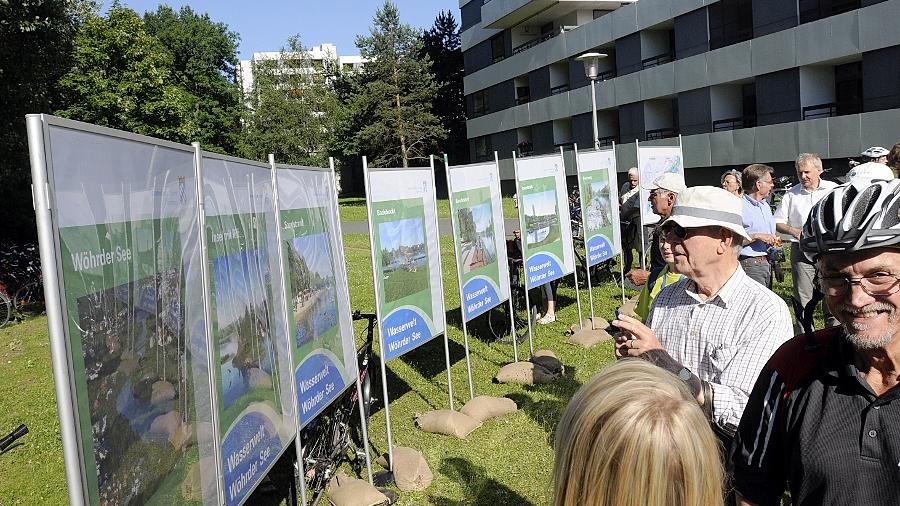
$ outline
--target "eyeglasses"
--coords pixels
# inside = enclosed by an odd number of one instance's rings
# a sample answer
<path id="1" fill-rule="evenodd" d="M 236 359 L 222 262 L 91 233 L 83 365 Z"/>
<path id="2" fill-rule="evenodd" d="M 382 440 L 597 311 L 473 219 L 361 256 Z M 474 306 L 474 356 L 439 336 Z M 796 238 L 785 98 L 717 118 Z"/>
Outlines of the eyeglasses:
<path id="1" fill-rule="evenodd" d="M 820 285 L 825 295 L 832 296 L 840 296 L 846 294 L 849 290 L 851 285 L 855 284 L 859 284 L 863 291 L 871 296 L 887 296 L 896 293 L 900 287 L 900 276 L 891 274 L 880 273 L 870 275 L 857 278 L 848 278 L 843 276 L 825 277 L 820 277 Z"/>
<path id="2" fill-rule="evenodd" d="M 661 238 L 667 239 L 672 235 L 679 240 L 683 240 L 698 233 L 711 228 L 718 228 L 720 227 L 706 226 L 687 228 L 681 226 L 676 223 L 670 222 L 663 225 L 660 229 Z"/>

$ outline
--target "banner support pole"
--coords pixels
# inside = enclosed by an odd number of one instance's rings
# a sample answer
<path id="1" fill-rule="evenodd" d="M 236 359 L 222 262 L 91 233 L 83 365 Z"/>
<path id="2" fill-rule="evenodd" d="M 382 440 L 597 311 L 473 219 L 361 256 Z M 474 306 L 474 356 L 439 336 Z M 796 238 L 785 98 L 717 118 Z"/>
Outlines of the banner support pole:
<path id="1" fill-rule="evenodd" d="M 580 292 L 577 274 L 577 266 L 574 258 L 575 254 L 574 247 L 575 249 L 574 240 L 572 241 L 573 267 L 573 275 L 575 283 L 576 299 L 578 314 L 579 325 L 582 330 L 584 329 L 583 323 L 581 303 L 580 300 Z M 565 173 L 564 150 L 562 145 L 559 149 L 561 159 L 563 162 L 562 169 L 564 173 L 564 180 L 565 178 Z M 578 175 L 577 166 L 577 144 L 574 144 L 575 150 L 574 155 L 576 166 L 576 180 Z M 587 248 L 585 248 L 585 260 L 587 265 Z M 567 208 L 569 208 L 568 201 L 568 191 L 566 191 L 567 204 Z M 571 223 L 571 209 L 569 209 L 569 217 Z M 582 221 L 582 231 L 584 224 Z M 580 184 L 579 186 L 579 195 L 580 193 Z M 571 234 L 571 225 L 569 225 L 570 229 Z"/>
<path id="2" fill-rule="evenodd" d="M 388 450 L 387 455 L 388 469 L 393 472 L 393 449 L 389 402 L 386 371 L 385 350 L 382 330 L 383 324 L 379 292 L 377 286 L 378 280 L 378 276 L 376 264 L 373 257 L 372 266 L 372 271 L 376 304 L 376 312 L 378 320 L 378 329 L 380 352 L 379 356 L 380 360 L 382 391 L 384 398 L 384 407 L 386 423 L 386 431 Z M 375 250 L 371 200 L 371 190 L 369 176 L 369 171 L 366 156 L 362 156 L 362 161 L 365 187 L 367 199 L 367 216 L 369 232 L 370 248 L 374 255 Z"/>
<path id="3" fill-rule="evenodd" d="M 80 506 L 86 503 L 87 492 L 79 442 L 78 419 L 76 415 L 73 389 L 74 385 L 68 359 L 69 354 L 64 323 L 63 306 L 60 301 L 60 289 L 55 235 L 52 224 L 50 187 L 43 115 L 27 115 L 26 124 L 32 179 L 33 183 L 31 189 L 36 217 L 41 265 L 50 338 L 51 360 L 55 393 L 57 397 L 57 411 L 59 418 L 69 504 Z"/>
<path id="4" fill-rule="evenodd" d="M 644 233 L 644 217 L 645 213 L 644 211 L 645 203 L 641 202 L 639 205 L 639 220 L 637 232 L 640 237 L 641 243 L 641 269 L 646 271 L 646 249 Z M 635 139 L 637 161 L 639 173 L 639 187 L 644 183 L 641 179 L 643 176 L 640 171 L 640 158 L 639 141 Z M 639 200 L 640 198 L 640 192 L 639 194 Z"/>
<path id="5" fill-rule="evenodd" d="M 368 422 L 365 413 L 365 408 L 361 394 L 362 390 L 359 375 L 358 363 L 357 362 L 355 378 L 355 381 L 358 394 L 357 398 L 366 463 L 367 471 L 370 484 L 374 485 L 369 443 L 368 434 Z M 346 260 L 344 256 L 344 244 L 340 222 L 339 218 L 336 224 L 338 228 L 337 238 L 338 244 L 338 254 L 343 265 L 346 265 Z M 335 200 L 337 203 L 338 193 L 336 174 L 333 157 L 329 157 L 329 166 L 331 170 L 331 179 Z M 303 482 L 305 488 L 305 479 L 301 476 L 301 482 Z M 298 446 L 300 444 L 298 432 Z M 301 466 L 301 473 L 304 471 Z"/>
<path id="6" fill-rule="evenodd" d="M 515 325 L 514 303 L 512 293 L 512 287 L 510 282 L 510 291 L 508 299 L 509 308 L 510 330 L 510 337 L 512 341 L 514 356 L 514 362 L 518 362 L 518 349 L 517 342 L 518 340 Z M 495 166 L 499 176 L 499 163 L 497 151 L 494 151 Z M 505 235 L 505 218 L 504 221 L 504 237 Z M 516 207 L 517 214 L 519 214 L 519 208 Z M 508 282 L 511 274 L 508 272 Z"/>
<path id="7" fill-rule="evenodd" d="M 522 236 L 523 271 L 525 288 L 526 312 L 526 317 L 528 325 L 529 347 L 531 356 L 534 356 L 533 330 L 529 292 L 529 288 L 527 268 L 527 239 L 527 231 L 523 219 L 523 214 L 520 209 L 519 218 L 520 229 Z M 512 154 L 514 166 L 516 188 L 517 194 L 519 191 L 519 183 L 517 165 L 517 158 L 514 150 Z M 518 199 L 520 203 L 523 197 L 520 195 Z"/>
<path id="8" fill-rule="evenodd" d="M 464 307 L 462 277 L 459 259 L 457 259 L 457 274 L 458 288 L 460 296 L 460 309 L 464 339 L 464 344 L 470 400 L 474 399 L 474 393 L 468 337 L 466 316 Z M 451 233 L 455 246 L 457 241 L 456 232 L 456 223 L 453 203 L 451 182 L 449 166 L 447 154 L 445 153 L 443 158 L 448 192 L 448 204 L 450 209 Z M 430 155 L 430 165 L 432 174 L 433 188 L 434 186 L 434 155 Z M 449 379 L 449 349 L 447 348 L 448 377 Z M 445 340 L 448 332 L 445 324 Z M 454 255 L 456 258 L 456 248 L 454 248 Z M 451 411 L 452 409 L 452 394 L 451 396 Z"/>

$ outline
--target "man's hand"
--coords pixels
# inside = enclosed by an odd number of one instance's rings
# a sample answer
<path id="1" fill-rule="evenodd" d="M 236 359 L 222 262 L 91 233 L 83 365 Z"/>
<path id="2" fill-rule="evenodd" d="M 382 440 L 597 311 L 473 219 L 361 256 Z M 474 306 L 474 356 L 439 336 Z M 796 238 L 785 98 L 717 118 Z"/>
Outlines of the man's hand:
<path id="1" fill-rule="evenodd" d="M 785 223 L 776 223 L 776 231 L 784 234 L 788 234 L 794 237 L 799 241 L 802 230 L 799 228 L 793 227 Z"/>
<path id="2" fill-rule="evenodd" d="M 648 271 L 640 269 L 636 269 L 631 271 L 625 275 L 633 284 L 637 286 L 641 286 L 645 284 L 650 274 Z"/>
<path id="3" fill-rule="evenodd" d="M 638 320 L 622 314 L 620 314 L 616 319 L 612 321 L 612 325 L 622 330 L 622 335 L 616 338 L 615 353 L 617 357 L 622 358 L 629 356 L 636 357 L 652 349 L 663 349 L 654 332 L 648 327 Z"/>
<path id="4" fill-rule="evenodd" d="M 775 246 L 777 241 L 776 236 L 771 234 L 757 233 L 753 233 L 755 234 L 751 234 L 751 239 L 755 241 L 757 240 L 762 242 L 770 246 Z"/>

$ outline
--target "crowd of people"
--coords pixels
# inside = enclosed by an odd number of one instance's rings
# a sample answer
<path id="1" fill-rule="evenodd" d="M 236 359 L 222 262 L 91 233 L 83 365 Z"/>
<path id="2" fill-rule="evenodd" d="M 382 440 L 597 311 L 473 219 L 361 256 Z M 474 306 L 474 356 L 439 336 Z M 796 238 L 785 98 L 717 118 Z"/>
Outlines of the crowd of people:
<path id="1" fill-rule="evenodd" d="M 824 180 L 822 161 L 816 154 L 800 153 L 795 162 L 798 183 L 784 192 L 774 212 L 770 206 L 774 169 L 758 163 L 722 175 L 721 186 L 686 187 L 682 175 L 666 174 L 646 185 L 652 210 L 661 217 L 650 238 L 650 268 L 631 271 L 629 279 L 643 287 L 633 317 L 620 313 L 614 321 L 616 363 L 602 370 L 573 396 L 556 430 L 555 504 L 779 505 L 787 489 L 794 505 L 843 504 L 892 504 L 900 502 L 900 423 L 900 387 L 900 179 L 900 142 L 891 149 L 869 148 L 842 183 Z M 793 289 L 788 303 L 772 290 L 773 267 L 785 241 L 789 250 Z M 623 222 L 630 221 L 639 174 L 634 170 L 620 193 Z M 825 329 L 813 329 L 813 314 L 819 302 L 824 301 Z"/>

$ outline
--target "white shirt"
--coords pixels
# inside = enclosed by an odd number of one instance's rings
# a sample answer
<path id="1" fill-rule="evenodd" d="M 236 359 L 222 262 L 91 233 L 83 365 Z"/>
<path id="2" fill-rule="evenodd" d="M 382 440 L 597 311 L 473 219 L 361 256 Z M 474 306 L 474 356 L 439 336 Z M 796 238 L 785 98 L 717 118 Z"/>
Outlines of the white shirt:
<path id="1" fill-rule="evenodd" d="M 655 333 L 664 349 L 677 361 L 711 385 L 714 397 L 712 409 L 714 423 L 723 427 L 733 426 L 732 431 L 737 427 L 751 391 L 761 370 L 781 344 L 793 337 L 792 320 L 786 304 L 778 295 L 747 276 L 738 264 L 736 271 L 715 295 L 702 302 L 696 291 L 696 283 L 686 278 L 662 289 L 654 301 L 647 319 L 647 324 Z"/>
<path id="2" fill-rule="evenodd" d="M 813 206 L 838 185 L 833 182 L 822 179 L 818 188 L 810 192 L 804 189 L 802 184 L 795 185 L 784 193 L 780 203 L 774 214 L 775 224 L 786 224 L 792 227 L 802 229 Z M 797 242 L 797 238 L 790 234 L 783 234 L 790 242 Z"/>

